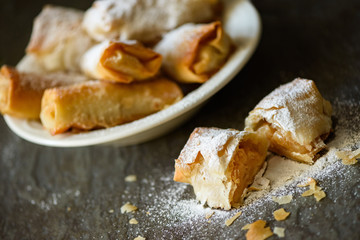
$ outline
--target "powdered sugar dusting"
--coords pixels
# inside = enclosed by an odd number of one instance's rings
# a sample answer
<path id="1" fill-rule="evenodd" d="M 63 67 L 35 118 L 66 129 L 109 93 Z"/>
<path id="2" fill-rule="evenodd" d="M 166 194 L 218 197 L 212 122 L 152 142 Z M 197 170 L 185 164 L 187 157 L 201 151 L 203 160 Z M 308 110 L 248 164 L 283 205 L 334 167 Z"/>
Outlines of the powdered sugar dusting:
<path id="1" fill-rule="evenodd" d="M 331 128 L 331 107 L 328 101 L 324 100 L 312 80 L 301 79 L 299 78 L 291 82 L 281 86 L 273 91 L 260 102 L 250 114 L 246 121 L 246 126 L 252 128 L 257 125 L 259 121 L 263 119 L 277 129 L 282 129 L 286 132 L 289 132 L 296 141 L 301 144 L 309 144 L 320 135 L 328 133 Z"/>
<path id="2" fill-rule="evenodd" d="M 270 188 L 263 190 L 251 192 L 245 200 L 244 204 L 241 208 L 242 214 L 234 224 L 235 226 L 239 221 L 242 227 L 245 223 L 250 223 L 273 211 L 273 207 L 275 203 L 272 199 L 273 196 L 278 196 L 293 195 L 293 200 L 289 203 L 284 205 L 285 208 L 296 204 L 297 199 L 302 198 L 301 195 L 304 189 L 296 186 L 304 181 L 309 177 L 314 177 L 322 188 L 322 181 L 335 176 L 340 176 L 341 181 L 351 181 L 348 176 L 349 166 L 344 166 L 336 156 L 336 152 L 340 149 L 354 149 L 359 147 L 360 141 L 360 132 L 357 130 L 348 130 L 349 126 L 359 121 L 357 118 L 348 118 L 344 111 L 350 110 L 342 108 L 344 103 L 337 102 L 333 105 L 335 118 L 338 118 L 334 136 L 329 140 L 328 147 L 328 151 L 311 166 L 293 161 L 270 153 L 267 159 L 268 166 L 263 176 L 270 180 Z M 213 226 L 225 227 L 224 222 L 235 214 L 239 210 L 235 209 L 228 211 L 214 209 L 204 206 L 197 202 L 191 186 L 187 184 L 172 181 L 173 173 L 171 170 L 165 176 L 160 179 L 144 179 L 143 182 L 146 186 L 155 189 L 153 190 L 159 194 L 142 197 L 142 201 L 146 203 L 150 203 L 144 210 L 150 213 L 144 217 L 147 219 L 141 225 L 143 234 L 150 233 L 149 228 L 153 223 L 160 224 L 163 228 L 163 236 L 168 236 L 176 231 L 176 234 L 180 234 L 190 231 L 201 231 L 202 228 Z M 358 109 L 359 105 L 354 103 L 350 108 L 354 110 Z M 332 190 L 324 186 L 324 190 L 326 194 L 331 193 Z M 212 212 L 215 212 L 209 219 L 205 218 Z M 157 185 L 156 181 L 162 181 L 162 184 Z M 159 185 L 163 189 L 157 189 Z"/>

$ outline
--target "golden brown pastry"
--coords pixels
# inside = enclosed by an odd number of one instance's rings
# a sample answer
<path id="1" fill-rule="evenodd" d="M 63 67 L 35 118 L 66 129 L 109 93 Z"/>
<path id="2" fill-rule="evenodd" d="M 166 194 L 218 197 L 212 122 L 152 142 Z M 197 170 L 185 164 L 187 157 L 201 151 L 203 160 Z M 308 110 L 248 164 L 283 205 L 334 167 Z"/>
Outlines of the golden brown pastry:
<path id="1" fill-rule="evenodd" d="M 86 33 L 81 27 L 81 25 L 84 13 L 78 10 L 56 6 L 46 5 L 41 12 L 35 19 L 31 36 L 30 41 L 27 47 L 26 51 L 28 55 L 33 55 L 47 71 L 60 71 L 64 70 L 75 71 L 80 71 L 80 59 L 84 52 L 91 47 L 94 43 L 92 39 Z"/>
<path id="2" fill-rule="evenodd" d="M 179 158 L 176 159 L 174 181 L 189 183 L 193 186 L 196 198 L 204 204 L 206 202 L 208 206 L 215 208 L 222 208 L 226 210 L 240 205 L 246 188 L 253 182 L 255 176 L 262 166 L 265 160 L 269 143 L 266 138 L 251 132 L 240 131 L 232 129 L 204 128 L 196 128 L 193 132 L 180 154 Z"/>
<path id="3" fill-rule="evenodd" d="M 104 41 L 88 50 L 82 58 L 81 65 L 82 71 L 87 75 L 95 79 L 100 79 L 125 83 L 129 83 L 135 81 L 142 81 L 154 77 L 160 70 L 162 59 L 161 55 L 148 48 L 144 47 L 141 43 L 134 41 L 120 42 Z"/>
<path id="4" fill-rule="evenodd" d="M 124 84 L 101 81 L 90 81 L 65 87 L 55 88 L 46 90 L 42 99 L 41 120 L 44 127 L 52 134 L 56 134 L 64 132 L 71 128 L 82 130 L 88 130 L 103 127 L 110 127 L 135 120 L 146 116 L 161 110 L 181 99 L 183 95 L 180 88 L 173 82 L 166 79 L 157 79 L 154 80 L 130 84 Z"/>
<path id="5" fill-rule="evenodd" d="M 322 97 L 315 84 L 312 80 L 296 78 L 295 80 L 276 89 L 264 98 L 249 114 L 245 121 L 246 130 L 256 131 L 260 134 L 265 134 L 271 142 L 269 149 L 274 152 L 304 163 L 312 164 L 316 158 L 319 151 L 325 148 L 324 141 L 330 133 L 332 123 L 331 116 L 332 109 L 331 104 Z"/>
<path id="6" fill-rule="evenodd" d="M 0 71 L 0 113 L 22 118 L 35 119 L 39 119 L 41 104 L 41 100 L 44 90 L 47 88 L 72 84 L 77 82 L 81 82 L 87 80 L 87 78 L 83 76 L 75 74 L 63 73 L 60 72 L 41 75 L 34 73 L 19 72 L 14 68 L 4 65 Z"/>
<path id="7" fill-rule="evenodd" d="M 164 33 L 186 23 L 192 22 L 197 23 L 210 21 L 214 19 L 214 10 L 218 4 L 219 0 L 124 0 L 120 1 L 116 0 L 98 0 L 93 3 L 92 7 L 86 11 L 83 23 L 84 28 L 96 41 L 113 40 L 138 40 L 142 42 L 149 42 L 159 37 Z"/>
<path id="8" fill-rule="evenodd" d="M 223 30 L 220 22 L 214 22 L 209 24 L 186 24 L 166 34 L 160 42 L 154 47 L 155 51 L 160 53 L 163 57 L 163 68 L 165 72 L 178 81 L 185 83 L 202 83 L 208 80 L 224 63 L 228 57 L 231 45 L 230 43 L 230 39 Z"/>

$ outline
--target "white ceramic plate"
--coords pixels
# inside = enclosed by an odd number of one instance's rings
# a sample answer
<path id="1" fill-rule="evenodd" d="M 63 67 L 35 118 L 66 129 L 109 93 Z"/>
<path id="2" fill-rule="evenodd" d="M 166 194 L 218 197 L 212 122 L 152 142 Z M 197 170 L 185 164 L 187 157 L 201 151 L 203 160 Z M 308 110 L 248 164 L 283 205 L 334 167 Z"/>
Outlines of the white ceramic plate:
<path id="1" fill-rule="evenodd" d="M 223 24 L 226 32 L 230 35 L 237 47 L 235 51 L 225 65 L 210 79 L 195 90 L 186 95 L 182 100 L 166 109 L 136 121 L 110 128 L 97 130 L 81 133 L 67 133 L 51 136 L 42 126 L 40 122 L 20 119 L 8 116 L 4 116 L 6 122 L 11 130 L 21 137 L 31 142 L 47 146 L 62 147 L 75 147 L 109 143 L 114 143 L 124 146 L 143 142 L 164 134 L 178 125 L 190 117 L 200 108 L 202 104 L 223 87 L 239 72 L 252 55 L 259 41 L 261 29 L 261 22 L 258 14 L 256 10 L 250 2 L 246 0 L 225 0 L 226 4 L 224 8 Z"/>

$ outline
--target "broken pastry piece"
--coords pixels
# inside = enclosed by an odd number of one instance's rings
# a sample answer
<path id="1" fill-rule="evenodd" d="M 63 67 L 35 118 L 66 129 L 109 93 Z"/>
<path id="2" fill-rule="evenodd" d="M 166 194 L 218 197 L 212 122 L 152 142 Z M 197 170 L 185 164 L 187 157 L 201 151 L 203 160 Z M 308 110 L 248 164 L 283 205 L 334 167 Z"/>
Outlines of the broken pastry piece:
<path id="1" fill-rule="evenodd" d="M 96 41 L 113 40 L 127 40 L 132 39 L 144 42 L 154 41 L 166 32 L 186 23 L 193 22 L 197 23 L 204 22 L 208 22 L 214 19 L 214 11 L 218 4 L 219 0 L 128 0 L 98 0 L 86 11 L 83 23 L 84 28 Z"/>
<path id="2" fill-rule="evenodd" d="M 65 87 L 47 89 L 44 93 L 40 117 L 43 125 L 52 134 L 58 134 L 66 131 L 70 128 L 80 130 L 88 130 L 96 128 L 102 128 L 111 127 L 138 119 L 159 111 L 180 100 L 183 96 L 182 92 L 177 84 L 169 80 L 163 78 L 144 82 L 129 84 L 124 84 L 102 81 L 90 81 Z"/>
<path id="3" fill-rule="evenodd" d="M 135 81 L 142 81 L 154 77 L 160 70 L 162 59 L 161 55 L 148 48 L 144 47 L 141 43 L 135 41 L 119 42 L 104 41 L 88 50 L 82 58 L 81 63 L 82 71 L 91 78 L 125 83 L 129 83 Z"/>
<path id="4" fill-rule="evenodd" d="M 255 176 L 262 166 L 265 160 L 269 143 L 267 139 L 255 133 L 230 129 L 206 128 L 196 128 L 193 132 L 180 154 L 179 158 L 176 159 L 174 181 L 192 184 L 197 200 L 214 208 L 221 208 L 227 210 L 240 205 L 246 188 L 253 182 Z"/>
<path id="5" fill-rule="evenodd" d="M 231 44 L 230 39 L 223 29 L 219 21 L 208 24 L 186 24 L 166 34 L 160 42 L 154 47 L 155 51 L 160 53 L 163 57 L 163 67 L 164 71 L 179 82 L 188 83 L 204 83 L 216 72 L 220 69 L 227 59 L 230 52 Z"/>
<path id="6" fill-rule="evenodd" d="M 31 36 L 30 41 L 26 49 L 27 55 L 31 55 L 48 71 L 80 71 L 80 58 L 94 43 L 94 42 L 81 27 L 84 12 L 70 8 L 58 7 L 59 6 L 46 5 L 41 12 L 35 19 Z"/>
<path id="7" fill-rule="evenodd" d="M 28 73 L 19 71 L 14 68 L 4 65 L 0 71 L 0 112 L 3 114 L 7 114 L 15 117 L 31 119 L 39 119 L 41 104 L 41 99 L 45 90 L 52 87 L 69 85 L 75 83 L 86 81 L 87 77 L 80 75 L 61 72 L 44 74 Z"/>
<path id="8" fill-rule="evenodd" d="M 332 122 L 331 117 L 332 109 L 331 104 L 322 97 L 315 84 L 312 80 L 301 79 L 299 78 L 287 84 L 283 85 L 276 89 L 264 98 L 249 114 L 245 121 L 245 130 L 250 131 L 254 131 L 266 135 L 270 142 L 269 150 L 276 153 L 307 164 L 313 164 L 319 152 L 326 147 L 324 141 L 328 136 L 331 130 Z"/>

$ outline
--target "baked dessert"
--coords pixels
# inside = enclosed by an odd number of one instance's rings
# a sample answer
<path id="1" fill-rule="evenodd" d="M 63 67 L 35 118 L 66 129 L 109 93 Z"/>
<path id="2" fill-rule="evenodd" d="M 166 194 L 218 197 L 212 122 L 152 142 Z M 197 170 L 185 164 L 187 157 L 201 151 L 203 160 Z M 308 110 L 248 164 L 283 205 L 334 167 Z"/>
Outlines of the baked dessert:
<path id="1" fill-rule="evenodd" d="M 0 71 L 0 112 L 3 114 L 7 114 L 15 117 L 31 119 L 39 119 L 41 104 L 41 99 L 44 91 L 48 88 L 67 85 L 85 81 L 88 79 L 82 75 L 61 72 L 44 74 L 28 73 L 19 71 L 14 68 L 4 65 Z"/>
<path id="2" fill-rule="evenodd" d="M 149 48 L 144 47 L 141 43 L 135 41 L 119 42 L 106 41 L 94 46 L 85 53 L 81 61 L 81 67 L 83 72 L 88 76 L 95 79 L 100 79 L 125 83 L 129 83 L 135 81 L 142 81 L 154 77 L 160 70 L 162 60 L 162 56 Z"/>
<path id="3" fill-rule="evenodd" d="M 209 24 L 186 24 L 166 34 L 163 38 L 155 47 L 155 51 L 160 53 L 163 57 L 163 68 L 165 72 L 178 81 L 185 83 L 203 83 L 209 79 L 215 72 L 217 72 L 227 59 L 230 52 L 231 43 L 229 38 L 222 28 L 221 23 L 217 21 Z"/>
<path id="4" fill-rule="evenodd" d="M 327 138 L 331 130 L 332 122 L 331 117 L 332 109 L 331 104 L 322 97 L 315 84 L 312 80 L 296 78 L 295 80 L 276 89 L 259 102 L 257 106 L 251 111 L 245 121 L 245 130 L 250 131 L 254 131 L 266 135 L 270 142 L 269 150 L 273 152 L 304 163 L 313 164 L 318 155 L 319 151 L 325 148 L 324 140 Z"/>
<path id="5" fill-rule="evenodd" d="M 267 138 L 252 132 L 240 131 L 233 129 L 205 128 L 196 128 L 192 133 L 189 139 L 181 152 L 179 157 L 175 162 L 175 168 L 174 181 L 192 184 L 197 200 L 213 208 L 221 208 L 227 210 L 240 205 L 245 194 L 247 188 L 253 181 L 255 176 L 262 166 L 265 160 L 269 143 Z"/>
<path id="6" fill-rule="evenodd" d="M 63 70 L 74 71 L 80 71 L 80 59 L 84 52 L 92 46 L 94 42 L 81 27 L 81 25 L 84 13 L 81 11 L 69 8 L 54 6 L 50 5 L 46 5 L 40 13 L 35 19 L 31 36 L 30 41 L 26 49 L 26 53 L 34 56 L 43 67 L 48 71 L 59 71 Z"/>
<path id="7" fill-rule="evenodd" d="M 42 105 L 40 117 L 43 125 L 52 134 L 62 133 L 71 128 L 79 130 L 88 130 L 96 128 L 111 127 L 124 123 L 139 119 L 153 113 L 159 111 L 180 100 L 183 96 L 181 89 L 172 81 L 165 79 L 158 79 L 154 80 L 128 84 L 123 84 L 104 81 L 90 81 L 65 87 L 54 88 L 45 90 L 42 100 Z"/>
<path id="8" fill-rule="evenodd" d="M 87 33 L 97 41 L 112 40 L 138 40 L 142 42 L 149 42 L 160 37 L 164 33 L 186 23 L 193 22 L 197 23 L 202 22 L 208 22 L 214 19 L 214 11 L 219 1 L 217 0 L 124 0 L 120 1 L 116 0 L 98 0 L 93 3 L 92 7 L 87 10 L 84 17 L 83 26 Z"/>
<path id="9" fill-rule="evenodd" d="M 40 74 L 45 74 L 49 73 L 36 56 L 32 54 L 26 54 L 18 63 L 16 66 L 16 69 L 21 72 L 35 73 Z"/>

